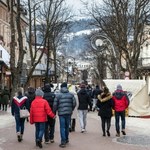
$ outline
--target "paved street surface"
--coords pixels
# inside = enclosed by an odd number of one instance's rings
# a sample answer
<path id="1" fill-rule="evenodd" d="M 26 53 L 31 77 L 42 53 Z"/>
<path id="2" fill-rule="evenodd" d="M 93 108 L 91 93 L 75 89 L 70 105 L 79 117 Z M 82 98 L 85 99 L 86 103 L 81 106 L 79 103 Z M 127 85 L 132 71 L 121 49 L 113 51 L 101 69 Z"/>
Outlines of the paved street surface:
<path id="1" fill-rule="evenodd" d="M 116 138 L 115 134 L 114 121 L 114 117 L 112 118 L 111 135 L 110 137 L 103 137 L 102 134 L 100 123 L 100 119 L 96 112 L 90 112 L 88 113 L 87 126 L 87 132 L 83 133 L 80 133 L 79 121 L 77 119 L 77 123 L 76 132 L 74 132 L 70 133 L 70 142 L 65 149 L 68 150 L 150 150 L 150 119 L 135 118 L 127 117 L 126 120 L 126 129 L 127 135 Z M 0 150 L 34 150 L 39 149 L 39 148 L 35 146 L 34 137 L 34 125 L 30 125 L 30 123 L 26 122 L 25 125 L 25 129 L 24 138 L 22 142 L 20 144 L 17 140 L 15 130 L 15 126 L 14 119 L 11 115 L 9 109 L 8 112 L 4 112 L 0 111 Z M 59 122 L 57 117 L 57 119 L 55 137 L 55 143 L 49 144 L 44 144 L 43 142 L 43 150 L 55 150 L 64 149 L 59 147 L 60 140 L 59 133 Z"/>

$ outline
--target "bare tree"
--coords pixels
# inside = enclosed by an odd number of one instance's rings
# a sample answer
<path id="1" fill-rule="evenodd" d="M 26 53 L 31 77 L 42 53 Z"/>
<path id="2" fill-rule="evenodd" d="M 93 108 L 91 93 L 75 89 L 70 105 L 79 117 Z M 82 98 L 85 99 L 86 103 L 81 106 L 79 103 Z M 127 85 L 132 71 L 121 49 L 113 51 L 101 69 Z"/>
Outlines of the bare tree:
<path id="1" fill-rule="evenodd" d="M 10 67 L 12 79 L 11 80 L 12 84 L 11 85 L 11 96 L 14 96 L 17 89 L 20 85 L 20 81 L 22 69 L 22 67 L 24 55 L 25 54 L 23 48 L 22 32 L 23 26 L 22 28 L 21 13 L 21 7 L 20 0 L 15 1 L 17 2 L 13 1 L 7 1 L 8 9 L 8 11 L 10 15 L 10 22 L 11 36 L 10 53 Z M 18 42 L 18 57 L 16 60 L 16 48 Z"/>
<path id="2" fill-rule="evenodd" d="M 43 34 L 47 34 L 48 35 L 46 40 L 47 42 L 48 47 L 47 60 L 47 64 L 46 79 L 46 83 L 48 80 L 48 74 L 50 58 L 50 54 L 52 53 L 54 57 L 54 66 L 55 82 L 57 82 L 57 66 L 56 53 L 62 43 L 63 36 L 64 34 L 68 29 L 68 23 L 67 23 L 72 17 L 71 11 L 69 9 L 65 4 L 65 0 L 56 0 L 52 1 L 44 1 L 43 4 L 43 9 L 41 9 L 40 14 L 41 14 L 41 18 L 40 18 L 43 22 L 43 26 L 40 27 L 42 27 L 41 30 Z"/>
<path id="3" fill-rule="evenodd" d="M 136 78 L 137 76 L 137 71 L 138 59 L 141 51 L 140 50 L 141 45 L 147 40 L 144 35 L 145 35 L 144 31 L 145 25 L 147 22 L 150 11 L 149 12 L 150 1 L 148 0 L 103 0 L 103 5 L 97 4 L 93 4 L 91 8 L 88 7 L 88 5 L 85 5 L 88 11 L 88 15 L 90 15 L 94 20 L 92 24 L 99 28 L 101 30 L 102 30 L 105 35 L 112 41 L 116 48 L 117 58 L 119 61 L 118 67 L 120 71 L 129 71 L 130 73 L 130 78 Z"/>

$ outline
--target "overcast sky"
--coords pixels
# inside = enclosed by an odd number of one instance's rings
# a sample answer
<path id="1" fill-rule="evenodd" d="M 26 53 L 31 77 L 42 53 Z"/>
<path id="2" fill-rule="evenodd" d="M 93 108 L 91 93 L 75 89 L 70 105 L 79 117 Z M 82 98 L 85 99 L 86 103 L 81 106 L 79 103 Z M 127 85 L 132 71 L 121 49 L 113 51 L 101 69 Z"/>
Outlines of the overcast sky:
<path id="1" fill-rule="evenodd" d="M 82 2 L 79 0 L 66 0 L 67 3 L 70 7 L 71 5 L 72 10 L 76 13 L 74 14 L 80 15 L 80 11 L 78 10 L 83 9 L 85 8 L 83 7 Z M 103 0 L 82 0 L 82 1 L 87 2 L 90 4 L 96 2 L 100 2 Z"/>

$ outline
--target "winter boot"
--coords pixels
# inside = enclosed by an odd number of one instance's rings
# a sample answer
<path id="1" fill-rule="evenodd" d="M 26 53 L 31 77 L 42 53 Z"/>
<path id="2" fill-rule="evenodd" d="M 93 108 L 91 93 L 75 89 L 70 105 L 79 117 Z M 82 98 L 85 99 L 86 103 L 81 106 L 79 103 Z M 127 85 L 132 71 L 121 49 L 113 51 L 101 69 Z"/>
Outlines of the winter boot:
<path id="1" fill-rule="evenodd" d="M 21 142 L 21 137 L 20 132 L 17 132 L 17 136 L 18 142 Z"/>

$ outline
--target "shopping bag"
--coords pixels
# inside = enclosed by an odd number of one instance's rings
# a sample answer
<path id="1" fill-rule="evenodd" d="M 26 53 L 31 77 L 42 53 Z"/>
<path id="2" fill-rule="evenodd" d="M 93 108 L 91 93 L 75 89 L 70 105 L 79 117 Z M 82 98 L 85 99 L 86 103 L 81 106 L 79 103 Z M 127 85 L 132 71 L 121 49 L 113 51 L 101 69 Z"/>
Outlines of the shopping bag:
<path id="1" fill-rule="evenodd" d="M 25 107 L 22 109 L 20 109 L 20 118 L 26 118 L 30 116 L 30 112 L 29 114 L 28 108 L 27 110 Z"/>

